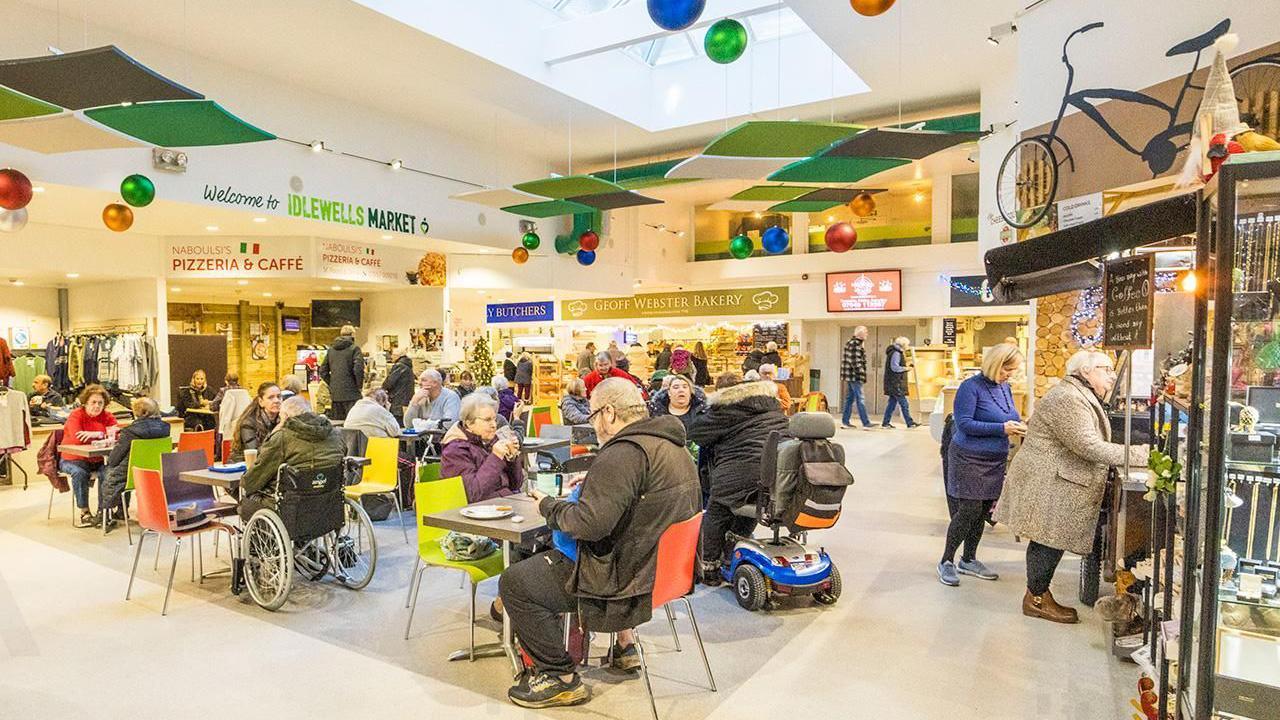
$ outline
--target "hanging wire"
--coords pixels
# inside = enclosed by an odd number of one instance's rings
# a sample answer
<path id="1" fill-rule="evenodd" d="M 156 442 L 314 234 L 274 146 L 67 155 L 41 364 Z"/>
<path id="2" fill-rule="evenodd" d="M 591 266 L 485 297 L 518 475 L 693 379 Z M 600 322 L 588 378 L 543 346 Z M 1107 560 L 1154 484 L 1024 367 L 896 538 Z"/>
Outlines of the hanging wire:
<path id="1" fill-rule="evenodd" d="M 905 3 L 901 3 L 897 14 L 898 26 L 898 78 L 897 82 L 898 96 L 898 124 L 902 125 L 903 75 L 903 36 L 902 32 L 903 22 L 903 14 L 905 11 Z"/>
<path id="2" fill-rule="evenodd" d="M 781 9 L 776 11 L 777 24 L 777 37 L 774 39 L 777 46 L 777 105 L 775 111 L 775 117 L 780 120 L 783 106 L 782 99 L 782 16 Z"/>
<path id="3" fill-rule="evenodd" d="M 617 136 L 617 125 L 616 119 L 612 122 L 613 138 L 613 182 L 617 184 L 618 160 L 618 153 L 617 149 L 618 145 Z"/>
<path id="4" fill-rule="evenodd" d="M 571 105 L 569 108 L 568 133 L 569 145 L 568 170 L 568 175 L 573 176 L 573 109 Z"/>
<path id="5" fill-rule="evenodd" d="M 833 48 L 829 48 L 830 54 L 829 77 L 830 84 L 829 117 L 829 122 L 834 123 L 835 99 L 835 85 L 834 78 L 836 66 L 836 55 Z"/>

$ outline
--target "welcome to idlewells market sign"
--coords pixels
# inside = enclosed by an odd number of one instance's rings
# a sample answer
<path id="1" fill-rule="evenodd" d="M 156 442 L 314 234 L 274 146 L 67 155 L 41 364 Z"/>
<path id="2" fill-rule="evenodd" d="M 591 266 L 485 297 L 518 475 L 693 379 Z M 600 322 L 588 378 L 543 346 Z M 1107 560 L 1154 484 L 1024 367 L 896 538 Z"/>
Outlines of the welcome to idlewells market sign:
<path id="1" fill-rule="evenodd" d="M 289 216 L 318 221 L 412 235 L 428 235 L 429 224 L 426 218 L 410 213 L 366 205 L 341 199 L 290 193 L 285 194 L 284 213 Z M 239 187 L 206 183 L 202 193 L 202 199 L 210 203 L 244 209 L 269 211 L 277 214 L 281 212 L 281 199 L 271 192 L 245 191 Z"/>
<path id="2" fill-rule="evenodd" d="M 742 315 L 782 314 L 789 312 L 789 288 L 784 286 L 739 289 L 640 294 L 629 297 L 617 297 L 562 301 L 562 320 L 622 319 L 652 317 L 658 318 Z"/>

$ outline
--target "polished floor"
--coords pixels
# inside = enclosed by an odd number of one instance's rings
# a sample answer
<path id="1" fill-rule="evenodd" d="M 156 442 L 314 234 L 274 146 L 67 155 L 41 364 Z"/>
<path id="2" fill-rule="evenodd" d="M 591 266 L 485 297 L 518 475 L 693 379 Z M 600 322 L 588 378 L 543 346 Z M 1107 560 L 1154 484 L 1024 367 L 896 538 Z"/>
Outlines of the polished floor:
<path id="1" fill-rule="evenodd" d="M 381 553 L 374 582 L 359 593 L 332 584 L 299 582 L 283 610 L 270 614 L 229 593 L 225 578 L 190 583 L 190 559 L 185 548 L 167 618 L 160 615 L 164 584 L 148 545 L 131 602 L 123 599 L 132 554 L 122 531 L 106 536 L 69 527 L 69 496 L 58 496 L 53 520 L 46 520 L 47 484 L 27 490 L 0 488 L 0 719 L 170 718 L 193 714 L 237 718 L 523 718 L 545 716 L 647 719 L 643 683 L 596 669 L 586 674 L 595 698 L 579 708 L 533 713 L 506 703 L 511 668 L 503 659 L 449 663 L 445 655 L 467 643 L 467 597 L 454 574 L 437 570 L 428 573 L 410 640 L 403 640 L 405 591 L 413 556 L 397 528 L 381 522 L 378 532 Z M 771 612 L 754 614 L 739 609 L 727 589 L 698 588 L 694 603 L 720 692 L 709 693 L 682 614 L 683 652 L 676 652 L 663 621 L 644 627 L 658 710 L 664 719 L 745 717 L 944 719 L 990 718 L 1087 719 L 1130 717 L 1127 701 L 1138 670 L 1110 658 L 1103 643 L 1104 626 L 1087 610 L 1080 625 L 1063 627 L 1021 616 L 1022 547 L 1002 528 L 989 533 L 979 556 L 1003 576 L 997 583 L 965 578 L 959 589 L 940 586 L 933 573 L 946 525 L 937 446 L 924 429 L 912 431 L 840 431 L 855 477 L 839 526 L 811 539 L 826 546 L 841 568 L 845 594 L 836 606 L 821 608 L 800 601 Z M 1054 585 L 1057 598 L 1074 602 L 1077 562 L 1069 555 Z M 492 639 L 495 625 L 485 619 L 479 635 Z M 206 543 L 205 570 L 217 565 Z M 496 588 L 482 584 L 485 606 Z M 171 547 L 166 543 L 160 567 L 165 571 Z"/>

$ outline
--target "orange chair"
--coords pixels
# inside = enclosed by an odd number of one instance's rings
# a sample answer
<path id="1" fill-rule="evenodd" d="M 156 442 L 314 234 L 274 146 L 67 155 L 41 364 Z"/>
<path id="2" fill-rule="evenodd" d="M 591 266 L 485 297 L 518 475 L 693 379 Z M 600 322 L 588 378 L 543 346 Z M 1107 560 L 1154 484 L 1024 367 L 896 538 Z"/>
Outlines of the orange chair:
<path id="1" fill-rule="evenodd" d="M 552 406 L 533 406 L 528 411 L 526 431 L 526 437 L 536 438 L 540 436 L 542 426 L 549 424 L 553 424 L 552 419 Z"/>
<path id="2" fill-rule="evenodd" d="M 701 512 L 687 520 L 670 526 L 660 538 L 657 548 L 657 563 L 654 587 L 652 593 L 652 607 L 656 610 L 662 607 L 666 612 L 674 634 L 674 617 L 667 604 L 682 599 L 687 609 L 711 691 L 717 691 L 688 593 L 692 592 L 702 516 Z M 659 720 L 645 659 L 645 655 L 637 628 L 635 635 L 641 666 L 654 720 Z"/>
<path id="3" fill-rule="evenodd" d="M 149 534 L 155 534 L 159 543 L 161 536 L 173 537 L 175 541 L 173 557 L 162 607 L 162 616 L 166 614 L 181 545 L 184 538 L 210 532 L 224 531 L 229 534 L 231 548 L 235 547 L 233 527 L 210 521 L 188 530 L 177 529 L 173 526 L 160 470 L 134 468 L 135 495 L 137 502 L 138 522 L 143 529 L 136 549 L 125 599 L 130 600 L 132 586 L 145 538 Z"/>
<path id="4" fill-rule="evenodd" d="M 185 431 L 180 434 L 177 447 L 177 453 L 191 450 L 200 450 L 204 452 L 210 467 L 214 464 L 215 439 L 216 431 L 212 430 L 204 431 Z"/>

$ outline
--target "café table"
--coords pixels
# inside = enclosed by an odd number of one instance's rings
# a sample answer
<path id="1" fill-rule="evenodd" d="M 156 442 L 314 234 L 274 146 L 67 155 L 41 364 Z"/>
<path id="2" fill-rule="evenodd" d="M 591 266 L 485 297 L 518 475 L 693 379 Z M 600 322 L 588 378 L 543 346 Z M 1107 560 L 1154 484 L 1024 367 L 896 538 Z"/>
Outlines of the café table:
<path id="1" fill-rule="evenodd" d="M 224 472 L 216 472 L 207 468 L 203 469 L 193 470 L 180 472 L 178 478 L 182 481 L 197 484 L 222 488 L 233 495 L 238 493 L 239 483 L 246 471 Z"/>
<path id="2" fill-rule="evenodd" d="M 58 444 L 57 449 L 60 454 L 67 453 L 82 457 L 95 458 L 105 458 L 109 456 L 115 445 L 97 446 L 89 444 Z"/>
<path id="3" fill-rule="evenodd" d="M 504 569 L 510 566 L 511 550 L 514 545 L 528 542 L 548 532 L 545 520 L 540 515 L 536 502 L 530 496 L 519 494 L 477 502 L 466 507 L 473 507 L 487 505 L 510 505 L 513 509 L 513 515 L 499 520 L 480 520 L 469 518 L 461 514 L 462 507 L 422 516 L 422 523 L 427 526 L 488 537 L 501 542 Z M 512 663 L 513 673 L 518 675 L 522 668 L 513 646 L 511 625 L 509 613 L 504 613 L 501 642 L 478 645 L 475 651 L 475 657 L 493 657 L 506 654 Z M 450 653 L 449 660 L 460 660 L 472 656 L 468 647 Z M 513 521 L 516 516 L 523 518 L 520 522 Z"/>

